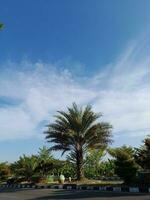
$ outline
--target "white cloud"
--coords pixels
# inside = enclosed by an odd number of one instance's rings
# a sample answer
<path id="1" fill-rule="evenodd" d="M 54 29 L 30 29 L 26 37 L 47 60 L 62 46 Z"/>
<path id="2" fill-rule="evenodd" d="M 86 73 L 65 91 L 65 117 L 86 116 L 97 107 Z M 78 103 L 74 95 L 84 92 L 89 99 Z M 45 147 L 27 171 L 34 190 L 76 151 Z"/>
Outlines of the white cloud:
<path id="1" fill-rule="evenodd" d="M 73 74 L 66 69 L 62 70 L 58 69 L 57 64 L 55 65 L 40 62 L 34 63 L 26 61 L 19 63 L 12 63 L 10 62 L 5 64 L 5 70 L 1 70 L 0 79 L 0 96 L 1 96 L 15 100 L 20 103 L 15 105 L 1 106 L 0 111 L 0 140 L 21 138 L 28 137 L 38 137 L 41 132 L 37 132 L 37 128 L 41 122 L 52 119 L 52 115 L 58 110 L 63 109 L 74 101 L 82 105 L 89 103 L 92 103 L 95 111 L 104 113 L 103 119 L 112 123 L 114 130 L 114 134 L 120 136 L 125 133 L 127 137 L 140 137 L 149 134 L 150 122 L 150 60 L 148 56 L 145 56 L 144 59 L 140 57 L 140 49 L 135 45 L 130 45 L 126 52 L 120 56 L 116 62 L 111 63 L 93 77 L 84 77 L 80 79 L 73 76 Z"/>
<path id="2" fill-rule="evenodd" d="M 99 79 L 99 74 L 93 79 L 94 87 L 100 88 L 101 82 L 103 86 L 104 85 L 102 91 L 99 91 L 97 98 L 94 104 L 95 110 L 102 110 L 105 115 L 105 119 L 110 121 L 114 127 L 114 132 L 120 134 L 124 134 L 128 137 L 136 136 L 137 137 L 143 135 L 143 137 L 149 133 L 150 127 L 150 66 L 150 59 L 146 57 L 146 58 L 142 59 L 139 54 L 137 54 L 136 50 L 136 46 L 133 48 L 131 47 L 117 62 L 110 65 L 103 73 L 103 77 Z"/>
<path id="3" fill-rule="evenodd" d="M 1 131 L 0 136 L 0 140 L 22 138 L 30 137 L 35 136 L 39 137 L 41 133 L 37 132 L 37 128 L 42 121 L 50 119 L 56 110 L 60 109 L 64 109 L 66 105 L 70 105 L 71 103 L 75 101 L 80 104 L 86 103 L 95 97 L 95 93 L 83 87 L 76 82 L 74 80 L 71 74 L 67 70 L 59 71 L 52 64 L 36 63 L 24 62 L 20 64 L 18 63 L 9 63 L 9 66 L 12 66 L 12 71 L 10 67 L 9 67 L 0 74 L 0 96 L 10 99 L 16 100 L 20 104 L 12 105 L 5 105 L 0 108 L 0 125 Z M 19 70 L 14 70 L 14 64 L 16 69 L 21 65 L 22 67 L 27 66 L 23 71 Z"/>
<path id="4" fill-rule="evenodd" d="M 35 125 L 30 116 L 22 107 L 16 107 L 12 108 L 1 108 L 0 111 L 0 124 L 1 132 L 0 134 L 1 140 L 8 139 L 10 139 L 19 138 L 23 136 L 25 137 L 29 137 L 33 135 L 34 125 Z"/>

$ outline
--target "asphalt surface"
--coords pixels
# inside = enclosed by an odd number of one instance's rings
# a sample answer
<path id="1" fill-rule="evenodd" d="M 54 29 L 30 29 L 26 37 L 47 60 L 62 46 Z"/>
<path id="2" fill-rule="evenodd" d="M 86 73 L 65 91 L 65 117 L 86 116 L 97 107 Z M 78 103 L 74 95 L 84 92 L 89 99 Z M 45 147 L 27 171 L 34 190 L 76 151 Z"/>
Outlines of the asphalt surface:
<path id="1" fill-rule="evenodd" d="M 13 189 L 14 190 L 1 190 L 0 193 L 0 200 L 54 200 L 61 199 L 84 200 L 150 200 L 150 194 L 138 194 L 120 193 L 103 192 L 99 191 L 76 191 L 78 190 L 72 191 L 61 190 L 43 189 L 22 189 L 17 190 Z"/>

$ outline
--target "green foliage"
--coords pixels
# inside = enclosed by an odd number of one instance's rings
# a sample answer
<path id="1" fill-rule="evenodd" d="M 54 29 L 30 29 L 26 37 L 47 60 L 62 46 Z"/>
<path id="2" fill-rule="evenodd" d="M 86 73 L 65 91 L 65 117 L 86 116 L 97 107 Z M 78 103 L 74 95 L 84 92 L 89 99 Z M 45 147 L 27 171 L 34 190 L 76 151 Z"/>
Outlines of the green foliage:
<path id="1" fill-rule="evenodd" d="M 0 181 L 4 181 L 7 180 L 8 177 L 11 176 L 11 170 L 10 165 L 6 162 L 2 162 L 4 163 L 0 163 Z"/>
<path id="2" fill-rule="evenodd" d="M 107 177 L 113 176 L 114 174 L 114 161 L 109 159 L 106 161 L 103 160 L 103 156 L 104 157 L 106 153 L 104 149 L 99 149 L 101 150 L 90 150 L 86 157 L 85 162 L 85 174 L 87 178 L 89 178 L 94 179 L 92 178 L 98 179 L 104 176 Z"/>
<path id="3" fill-rule="evenodd" d="M 37 156 L 31 155 L 33 156 L 29 156 L 23 155 L 23 156 L 19 158 L 19 160 L 12 164 L 12 169 L 14 173 L 17 177 L 23 177 L 26 179 L 24 180 L 30 181 L 32 180 L 32 176 L 35 175 L 35 172 L 38 165 L 38 160 Z"/>
<path id="4" fill-rule="evenodd" d="M 56 176 L 60 176 L 60 174 L 63 174 L 66 178 L 70 177 L 74 178 L 76 173 L 74 172 L 76 172 L 75 167 L 75 165 L 68 160 L 61 160 L 55 159 L 53 163 L 54 167 L 53 166 L 52 174 L 54 174 Z"/>
<path id="5" fill-rule="evenodd" d="M 68 161 L 65 161 L 65 162 L 61 169 L 61 173 L 67 178 L 72 177 L 70 178 L 75 178 L 76 174 L 75 165 L 72 163 Z"/>
<path id="6" fill-rule="evenodd" d="M 100 163 L 99 171 L 99 175 L 101 176 L 110 177 L 115 175 L 115 167 L 114 160 L 107 159 L 109 160 L 105 161 L 104 161 Z"/>
<path id="7" fill-rule="evenodd" d="M 53 156 L 50 151 L 47 147 L 43 146 L 42 148 L 39 148 L 38 156 L 39 160 L 50 161 L 48 160 L 53 160 L 54 159 Z"/>
<path id="8" fill-rule="evenodd" d="M 144 141 L 144 145 L 139 148 L 136 148 L 135 157 L 137 163 L 145 170 L 150 170 L 150 137 L 146 138 Z"/>
<path id="9" fill-rule="evenodd" d="M 124 180 L 124 182 L 128 184 L 133 182 L 136 176 L 136 175 L 138 168 L 138 167 L 135 161 L 134 156 L 134 149 L 133 151 L 132 147 L 123 146 L 119 148 L 110 149 L 109 152 L 112 157 L 114 157 L 115 161 L 114 159 L 115 168 L 115 172 L 118 176 Z"/>
<path id="10" fill-rule="evenodd" d="M 20 178 L 26 181 L 33 182 L 39 181 L 43 179 L 46 179 L 48 176 L 49 175 L 56 172 L 55 170 L 58 170 L 58 167 L 60 170 L 60 164 L 58 166 L 58 163 L 63 163 L 61 161 L 54 159 L 49 149 L 44 146 L 45 147 L 40 148 L 38 154 L 36 155 L 29 156 L 23 155 L 23 156 L 19 158 L 19 160 L 12 164 L 11 167 L 13 172 L 16 177 L 19 177 L 16 179 L 20 179 Z"/>
<path id="11" fill-rule="evenodd" d="M 93 150 L 89 150 L 85 159 L 85 176 L 88 178 L 92 178 L 92 179 L 96 177 L 99 177 L 100 175 L 100 167 L 101 163 L 100 162 L 104 155 L 104 150 L 102 149 L 98 150 L 100 149 L 91 149 Z"/>
<path id="12" fill-rule="evenodd" d="M 24 181 L 33 182 L 39 182 L 46 183 L 58 180 L 58 177 L 62 174 L 67 178 L 71 177 L 72 179 L 79 178 L 78 174 L 75 170 L 84 170 L 85 176 L 86 178 L 95 179 L 100 179 L 103 177 L 110 177 L 116 175 L 123 179 L 126 184 L 133 184 L 131 183 L 146 185 L 146 186 L 150 184 L 149 180 L 150 160 L 150 139 L 149 137 L 144 140 L 144 145 L 139 148 L 133 149 L 132 147 L 124 146 L 117 148 L 113 148 L 108 150 L 109 154 L 114 158 L 106 160 L 102 158 L 105 156 L 106 148 L 107 143 L 110 140 L 109 135 L 111 133 L 107 133 L 106 136 L 103 135 L 101 139 L 103 141 L 98 142 L 94 145 L 92 139 L 94 136 L 94 142 L 95 140 L 95 134 L 101 134 L 101 130 L 94 129 L 102 123 L 98 124 L 93 121 L 91 123 L 91 112 L 94 116 L 94 114 L 91 110 L 87 108 L 83 111 L 82 109 L 77 109 L 77 107 L 73 107 L 74 110 L 69 110 L 70 115 L 67 113 L 68 118 L 66 119 L 61 116 L 59 116 L 55 123 L 49 126 L 56 126 L 55 129 L 51 129 L 56 133 L 56 138 L 50 139 L 54 142 L 62 131 L 61 138 L 58 138 L 59 142 L 62 141 L 59 147 L 57 142 L 50 150 L 44 146 L 38 150 L 37 155 L 28 156 L 24 155 L 11 165 L 5 162 L 0 164 L 0 181 L 6 181 L 6 179 L 8 183 L 16 183 Z M 70 152 L 66 160 L 55 159 L 52 154 L 51 150 L 56 148 L 62 149 L 63 145 L 70 150 Z M 138 170 L 139 177 L 136 176 Z M 83 161 L 78 159 L 82 157 Z M 80 169 L 77 166 L 81 164 Z M 77 124 L 73 124 L 75 120 Z M 107 142 L 105 140 L 105 136 L 109 138 L 106 138 Z M 90 131 L 94 128 L 93 132 Z M 65 121 L 59 121 L 60 119 Z M 97 139 L 100 139 L 99 135 Z M 68 149 L 64 149 L 65 152 Z M 94 135 L 92 138 L 91 134 Z M 71 115 L 72 111 L 74 113 Z M 109 129 L 106 131 L 110 131 Z M 80 130 L 82 131 L 80 134 Z M 82 148 L 82 152 L 80 151 Z M 75 117 L 76 119 L 72 118 Z M 141 167 L 140 169 L 139 164 Z"/>
<path id="13" fill-rule="evenodd" d="M 48 148 L 47 149 L 44 145 L 43 147 L 39 149 L 38 155 L 37 158 L 38 158 L 37 163 L 36 172 L 43 177 L 44 177 L 51 173 L 54 167 L 54 159 L 51 153 Z"/>
<path id="14" fill-rule="evenodd" d="M 80 108 L 74 103 L 72 107 L 68 108 L 67 112 L 62 111 L 58 111 L 58 115 L 55 115 L 56 119 L 54 123 L 49 124 L 48 129 L 45 134 L 47 134 L 46 139 L 50 142 L 55 144 L 51 147 L 51 150 L 62 150 L 64 154 L 67 151 L 72 152 L 70 153 L 74 156 L 75 164 L 76 162 L 77 175 L 77 179 L 79 180 L 84 178 L 83 166 L 84 162 L 84 157 L 89 148 L 98 149 L 106 147 L 111 141 L 110 139 L 111 135 L 111 128 L 112 128 L 110 124 L 102 122 L 97 122 L 97 118 L 98 120 L 101 115 L 93 112 L 91 106 L 86 106 L 85 109 Z"/>

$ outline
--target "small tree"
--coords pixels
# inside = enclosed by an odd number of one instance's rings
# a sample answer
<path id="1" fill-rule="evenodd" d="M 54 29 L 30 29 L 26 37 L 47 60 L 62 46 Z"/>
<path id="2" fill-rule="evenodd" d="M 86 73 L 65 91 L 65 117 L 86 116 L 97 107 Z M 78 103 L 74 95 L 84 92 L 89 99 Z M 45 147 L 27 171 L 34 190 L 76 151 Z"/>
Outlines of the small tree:
<path id="1" fill-rule="evenodd" d="M 52 154 L 49 149 L 50 148 L 48 148 L 45 146 L 41 147 L 43 148 L 39 148 L 38 154 L 38 158 L 41 160 L 47 161 L 48 160 L 53 160 L 54 159 Z"/>
<path id="2" fill-rule="evenodd" d="M 135 157 L 137 163 L 145 170 L 150 170 L 150 137 L 146 138 L 144 141 L 144 145 L 139 148 L 136 148 Z"/>
<path id="3" fill-rule="evenodd" d="M 8 179 L 10 175 L 11 177 L 11 170 L 10 165 L 6 162 L 2 162 L 4 163 L 0 163 L 0 180 L 3 181 L 7 180 L 7 177 Z"/>
<path id="4" fill-rule="evenodd" d="M 19 158 L 19 160 L 12 164 L 12 169 L 14 173 L 18 178 L 19 176 L 24 178 L 25 180 L 30 181 L 32 180 L 32 176 L 36 173 L 36 169 L 38 164 L 38 160 L 37 156 L 31 155 L 33 156 L 29 156 L 23 155 L 23 156 Z"/>
<path id="5" fill-rule="evenodd" d="M 73 163 L 68 160 L 66 160 L 60 169 L 62 174 L 67 178 L 72 177 L 70 178 L 75 178 L 76 172 L 74 163 Z"/>
<path id="6" fill-rule="evenodd" d="M 91 178 L 98 177 L 100 174 L 100 169 L 99 171 L 101 163 L 100 162 L 102 159 L 104 155 L 104 150 L 102 149 L 95 149 L 93 150 L 89 150 L 85 159 L 85 174 L 87 178 Z"/>
<path id="7" fill-rule="evenodd" d="M 133 181 L 136 176 L 136 172 L 137 174 L 138 167 L 135 161 L 134 156 L 134 149 L 133 151 L 132 147 L 123 146 L 119 148 L 111 149 L 109 151 L 110 155 L 114 158 L 115 169 L 115 173 L 121 178 L 123 179 L 125 183 L 129 184 L 133 182 Z"/>
<path id="8" fill-rule="evenodd" d="M 110 177 L 115 175 L 115 167 L 114 160 L 109 159 L 106 161 L 102 161 L 100 164 L 99 170 L 99 174 L 102 176 Z"/>
<path id="9" fill-rule="evenodd" d="M 43 146 L 42 148 L 39 148 L 38 157 L 37 155 L 38 160 L 38 164 L 36 168 L 36 170 L 39 174 L 43 176 L 43 177 L 48 175 L 51 171 L 52 172 L 53 167 L 54 169 L 54 159 L 51 153 L 47 147 Z"/>

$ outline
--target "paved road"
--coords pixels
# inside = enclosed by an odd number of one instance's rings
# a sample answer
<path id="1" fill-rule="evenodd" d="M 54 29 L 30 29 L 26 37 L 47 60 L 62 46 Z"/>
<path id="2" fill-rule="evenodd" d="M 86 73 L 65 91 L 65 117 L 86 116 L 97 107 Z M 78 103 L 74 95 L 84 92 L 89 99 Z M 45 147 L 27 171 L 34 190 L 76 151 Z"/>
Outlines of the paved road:
<path id="1" fill-rule="evenodd" d="M 150 195 L 148 194 L 133 194 L 115 193 L 106 192 L 94 191 L 68 191 L 62 190 L 40 189 L 35 190 L 31 189 L 27 189 L 25 190 L 7 190 L 0 191 L 0 200 L 58 200 L 62 199 L 83 200 L 150 200 Z"/>

